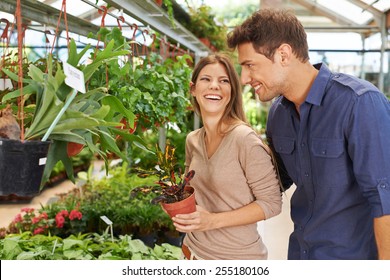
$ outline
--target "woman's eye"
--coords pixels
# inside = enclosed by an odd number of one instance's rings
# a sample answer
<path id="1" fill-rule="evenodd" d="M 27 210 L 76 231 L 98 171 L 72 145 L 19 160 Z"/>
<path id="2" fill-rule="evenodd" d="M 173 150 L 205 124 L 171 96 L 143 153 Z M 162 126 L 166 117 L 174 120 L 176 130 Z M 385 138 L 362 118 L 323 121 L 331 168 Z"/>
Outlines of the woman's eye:
<path id="1" fill-rule="evenodd" d="M 229 83 L 231 82 L 227 79 L 224 79 L 220 81 L 223 83 Z"/>
<path id="2" fill-rule="evenodd" d="M 202 81 L 209 81 L 210 79 L 206 77 L 203 77 L 199 79 Z"/>

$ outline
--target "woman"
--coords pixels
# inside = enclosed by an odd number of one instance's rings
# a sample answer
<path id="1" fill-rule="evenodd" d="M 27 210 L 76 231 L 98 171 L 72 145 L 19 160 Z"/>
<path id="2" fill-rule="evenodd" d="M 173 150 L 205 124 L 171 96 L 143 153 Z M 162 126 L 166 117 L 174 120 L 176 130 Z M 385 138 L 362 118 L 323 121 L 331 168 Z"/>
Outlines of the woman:
<path id="1" fill-rule="evenodd" d="M 279 181 L 268 150 L 257 135 L 247 123 L 243 109 L 243 105 L 240 82 L 237 74 L 228 56 L 220 54 L 216 54 L 201 59 L 194 69 L 190 89 L 195 110 L 202 120 L 203 127 L 188 134 L 186 142 L 186 170 L 195 170 L 196 175 L 190 184 L 195 188 L 197 207 L 196 212 L 178 215 L 173 218 L 174 224 L 178 231 L 187 233 L 183 243 L 183 251 L 187 259 L 267 259 L 267 250 L 257 230 L 257 222 L 279 214 L 281 210 L 281 197 Z"/>

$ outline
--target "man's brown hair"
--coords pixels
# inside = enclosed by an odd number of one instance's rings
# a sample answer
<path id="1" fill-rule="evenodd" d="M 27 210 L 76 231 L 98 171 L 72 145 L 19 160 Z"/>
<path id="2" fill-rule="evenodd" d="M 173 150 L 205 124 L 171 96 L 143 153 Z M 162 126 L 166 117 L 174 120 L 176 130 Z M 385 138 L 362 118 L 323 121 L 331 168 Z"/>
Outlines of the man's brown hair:
<path id="1" fill-rule="evenodd" d="M 309 60 L 307 38 L 303 25 L 291 11 L 287 10 L 261 9 L 253 14 L 239 26 L 235 27 L 233 31 L 229 33 L 227 41 L 229 48 L 235 49 L 239 45 L 243 43 L 251 43 L 256 51 L 273 61 L 273 56 L 276 50 L 281 44 L 285 43 L 291 46 L 293 52 L 300 61 L 305 62 Z"/>

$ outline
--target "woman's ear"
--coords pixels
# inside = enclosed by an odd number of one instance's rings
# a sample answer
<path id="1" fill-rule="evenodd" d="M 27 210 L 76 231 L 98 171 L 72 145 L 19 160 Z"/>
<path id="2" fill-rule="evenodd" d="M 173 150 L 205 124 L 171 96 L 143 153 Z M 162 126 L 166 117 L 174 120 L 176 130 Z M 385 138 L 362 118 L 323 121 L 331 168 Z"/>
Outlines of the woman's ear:
<path id="1" fill-rule="evenodd" d="M 195 88 L 195 85 L 191 80 L 189 86 L 190 84 L 190 92 L 193 96 L 194 95 L 193 92 Z"/>

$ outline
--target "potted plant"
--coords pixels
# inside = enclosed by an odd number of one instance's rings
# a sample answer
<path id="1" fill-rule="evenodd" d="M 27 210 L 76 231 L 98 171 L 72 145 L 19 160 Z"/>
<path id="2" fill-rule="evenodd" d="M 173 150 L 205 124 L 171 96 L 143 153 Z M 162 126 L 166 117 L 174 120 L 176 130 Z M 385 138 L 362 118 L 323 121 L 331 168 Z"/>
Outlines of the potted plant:
<path id="1" fill-rule="evenodd" d="M 135 169 L 141 178 L 152 175 L 158 175 L 157 186 L 143 186 L 135 188 L 131 191 L 131 196 L 135 196 L 138 192 L 146 193 L 154 192 L 158 195 L 150 201 L 153 204 L 161 203 L 161 205 L 170 217 L 173 217 L 178 214 L 195 212 L 196 208 L 194 188 L 189 185 L 190 180 L 194 177 L 195 171 L 191 169 L 184 177 L 181 171 L 181 168 L 177 168 L 175 154 L 175 149 L 169 144 L 167 144 L 164 152 L 157 147 L 156 151 L 157 161 L 157 165 L 155 166 L 155 170 L 147 171 L 140 169 Z"/>
<path id="2" fill-rule="evenodd" d="M 20 166 L 11 167 L 14 161 L 15 154 L 14 152 L 0 168 L 8 168 L 1 170 L 0 186 L 4 188 L 6 184 L 10 186 L 4 189 L 0 189 L 0 195 L 15 194 L 21 196 L 33 196 L 39 193 L 43 185 L 48 179 L 53 168 L 58 161 L 63 161 L 69 179 L 74 180 L 72 163 L 67 152 L 67 146 L 69 142 L 79 143 L 85 145 L 93 152 L 105 160 L 106 171 L 108 168 L 107 153 L 114 153 L 118 155 L 123 159 L 127 160 L 126 156 L 120 150 L 116 144 L 115 139 L 118 134 L 127 141 L 135 141 L 142 143 L 141 139 L 125 130 L 116 127 L 121 126 L 120 120 L 125 117 L 132 126 L 135 118 L 133 113 L 124 107 L 118 98 L 107 93 L 107 87 L 97 87 L 89 90 L 84 94 L 77 95 L 73 100 L 69 100 L 72 90 L 65 82 L 65 75 L 61 63 L 48 56 L 47 61 L 47 71 L 45 72 L 33 64 L 29 65 L 28 78 L 24 79 L 23 97 L 16 101 L 20 94 L 19 88 L 3 96 L 1 107 L 8 103 L 14 106 L 19 105 L 23 106 L 33 96 L 34 101 L 28 107 L 23 118 L 24 126 L 20 129 L 25 129 L 26 133 L 24 139 L 0 139 L 0 162 L 4 162 L 5 149 L 1 150 L 2 147 L 6 148 L 11 142 L 23 147 L 36 143 L 45 144 L 47 155 L 41 155 L 33 159 L 34 167 L 28 168 L 29 172 L 22 171 Z M 129 54 L 128 50 L 114 48 L 114 40 L 109 41 L 103 50 L 97 51 L 92 58 L 92 63 L 85 65 L 79 65 L 81 59 L 91 46 L 87 45 L 79 54 L 74 39 L 70 43 L 69 56 L 66 63 L 82 70 L 86 84 L 95 71 L 108 61 Z M 67 102 L 71 103 L 48 137 L 46 141 L 42 141 L 56 118 Z M 15 182 L 16 178 L 28 177 L 35 173 L 37 178 L 32 182 Z M 3 72 L 14 81 L 18 81 L 18 76 L 10 70 L 3 68 Z M 26 158 L 34 149 L 28 151 L 20 150 L 19 157 L 26 162 Z M 9 172 L 12 167 L 16 173 L 11 176 Z M 29 187 L 27 191 L 23 190 L 19 191 L 22 187 Z M 20 121 L 19 113 L 16 118 Z"/>
<path id="3" fill-rule="evenodd" d="M 185 27 L 190 31 L 196 36 L 208 47 L 213 51 L 218 51 L 226 49 L 226 37 L 228 29 L 226 25 L 222 23 L 217 23 L 215 19 L 216 15 L 212 11 L 211 7 L 203 4 L 200 7 L 196 8 L 188 6 L 189 12 L 191 19 L 189 23 L 184 23 Z"/>

